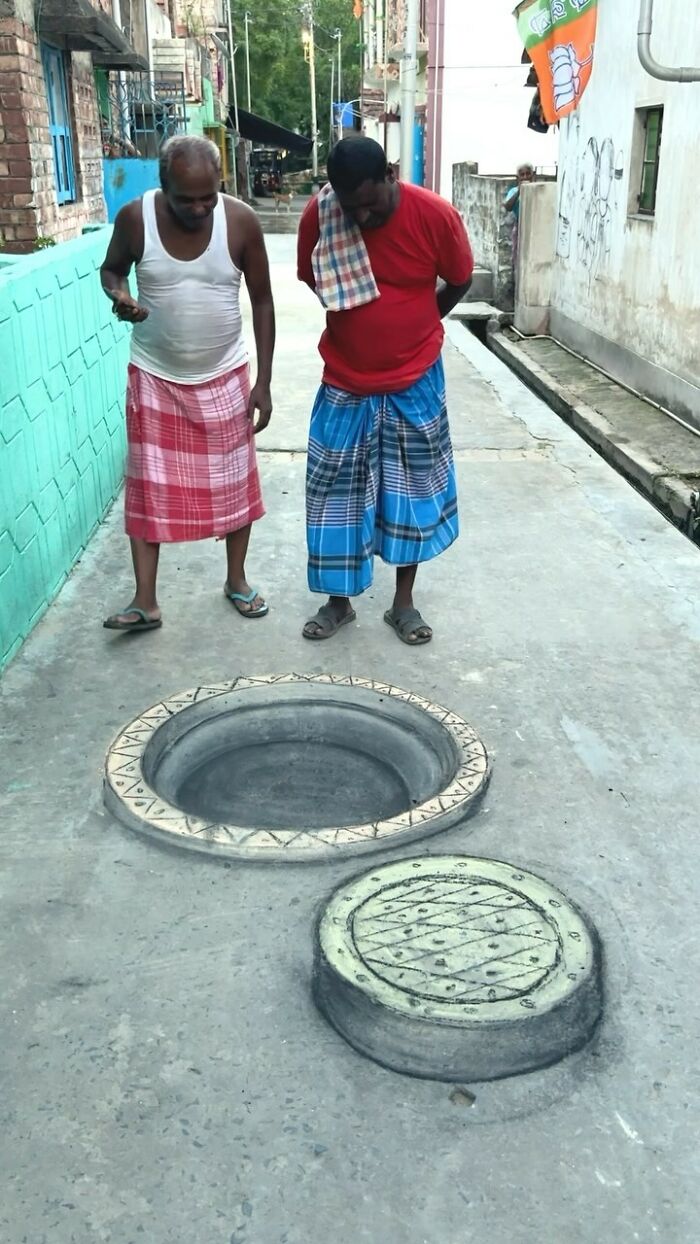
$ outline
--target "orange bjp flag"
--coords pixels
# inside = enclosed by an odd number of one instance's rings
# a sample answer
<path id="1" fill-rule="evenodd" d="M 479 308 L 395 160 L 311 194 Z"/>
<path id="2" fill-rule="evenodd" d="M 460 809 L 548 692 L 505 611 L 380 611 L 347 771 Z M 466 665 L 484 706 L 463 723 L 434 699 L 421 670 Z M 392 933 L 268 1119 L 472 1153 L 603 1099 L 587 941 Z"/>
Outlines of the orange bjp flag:
<path id="1" fill-rule="evenodd" d="M 354 0 L 353 14 L 356 19 L 361 19 L 363 15 L 363 4 L 362 0 Z"/>
<path id="2" fill-rule="evenodd" d="M 521 0 L 515 10 L 521 38 L 537 74 L 544 119 L 550 124 L 555 124 L 576 109 L 591 77 L 596 40 L 598 0 Z"/>

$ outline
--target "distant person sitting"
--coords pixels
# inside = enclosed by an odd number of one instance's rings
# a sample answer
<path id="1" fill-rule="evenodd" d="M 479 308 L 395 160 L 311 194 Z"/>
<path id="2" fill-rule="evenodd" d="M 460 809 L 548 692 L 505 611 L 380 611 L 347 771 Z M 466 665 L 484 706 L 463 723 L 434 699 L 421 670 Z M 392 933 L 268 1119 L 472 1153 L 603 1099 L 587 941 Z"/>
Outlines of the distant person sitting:
<path id="1" fill-rule="evenodd" d="M 513 236 L 513 265 L 514 279 L 517 272 L 517 266 L 521 188 L 524 183 L 535 181 L 535 171 L 533 165 L 529 163 L 524 163 L 518 167 L 516 175 L 516 185 L 509 189 L 504 199 L 504 206 L 506 211 L 512 213 L 514 217 Z"/>

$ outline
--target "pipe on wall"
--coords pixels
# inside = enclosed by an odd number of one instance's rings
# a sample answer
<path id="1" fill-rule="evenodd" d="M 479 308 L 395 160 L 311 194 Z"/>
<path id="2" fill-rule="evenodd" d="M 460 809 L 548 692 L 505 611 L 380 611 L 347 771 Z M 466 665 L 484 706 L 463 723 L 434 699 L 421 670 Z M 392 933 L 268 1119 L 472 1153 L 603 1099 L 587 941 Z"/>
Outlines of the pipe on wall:
<path id="1" fill-rule="evenodd" d="M 640 0 L 640 10 L 638 32 L 638 53 L 641 64 L 648 74 L 658 80 L 670 82 L 685 83 L 700 82 L 700 68 L 680 67 L 676 68 L 664 66 L 657 62 L 651 51 L 651 39 L 653 28 L 653 18 L 654 0 Z"/>

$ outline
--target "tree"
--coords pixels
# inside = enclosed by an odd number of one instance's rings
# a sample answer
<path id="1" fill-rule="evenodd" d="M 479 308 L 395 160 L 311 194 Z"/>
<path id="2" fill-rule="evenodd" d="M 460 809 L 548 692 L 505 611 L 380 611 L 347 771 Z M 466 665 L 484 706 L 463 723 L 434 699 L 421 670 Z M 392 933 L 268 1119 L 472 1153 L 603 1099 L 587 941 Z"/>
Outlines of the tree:
<path id="1" fill-rule="evenodd" d="M 302 37 L 304 0 L 248 0 L 232 0 L 234 39 L 239 48 L 236 58 L 239 104 L 246 106 L 245 84 L 244 17 L 246 10 L 249 16 L 252 109 L 255 113 L 290 129 L 311 135 L 311 112 L 308 65 L 305 61 Z M 353 18 L 353 0 L 311 0 L 315 26 L 317 105 L 320 150 L 322 155 L 327 151 L 330 117 L 331 64 L 334 56 L 337 63 L 337 43 L 333 35 L 338 28 L 342 33 L 343 91 L 345 101 L 359 97 L 361 48 L 359 23 Z"/>

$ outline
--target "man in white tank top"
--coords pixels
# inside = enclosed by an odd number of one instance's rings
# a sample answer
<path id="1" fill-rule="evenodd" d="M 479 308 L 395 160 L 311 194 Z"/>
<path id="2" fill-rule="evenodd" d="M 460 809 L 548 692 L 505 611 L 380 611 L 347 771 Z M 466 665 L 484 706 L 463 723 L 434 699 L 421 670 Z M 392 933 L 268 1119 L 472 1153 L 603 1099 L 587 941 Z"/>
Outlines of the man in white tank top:
<path id="1" fill-rule="evenodd" d="M 200 137 L 177 137 L 163 146 L 160 163 L 161 189 L 128 204 L 119 212 L 100 277 L 118 319 L 133 325 L 127 396 L 126 530 L 130 538 L 137 589 L 131 603 L 103 623 L 109 629 L 138 632 L 161 626 L 156 587 L 160 543 L 212 538 L 226 539 L 227 557 L 225 593 L 242 617 L 262 618 L 269 606 L 246 579 L 245 562 L 252 523 L 264 513 L 253 436 L 268 426 L 272 410 L 270 389 L 275 330 L 268 262 L 262 232 L 255 213 L 241 202 L 219 193 L 221 173 L 219 152 L 214 144 Z M 257 379 L 251 390 L 239 301 L 242 276 L 251 298 L 257 355 Z M 137 300 L 129 292 L 128 276 L 135 265 Z"/>

